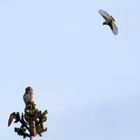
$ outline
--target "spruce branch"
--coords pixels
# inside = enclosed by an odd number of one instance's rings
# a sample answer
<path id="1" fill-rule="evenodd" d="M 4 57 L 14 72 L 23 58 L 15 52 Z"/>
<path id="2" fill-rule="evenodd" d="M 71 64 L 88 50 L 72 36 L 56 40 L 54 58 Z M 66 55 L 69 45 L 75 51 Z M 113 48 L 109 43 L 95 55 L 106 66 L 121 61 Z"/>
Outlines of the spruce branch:
<path id="1" fill-rule="evenodd" d="M 16 133 L 20 136 L 23 136 L 23 138 L 29 137 L 30 139 L 30 140 L 37 135 L 42 136 L 42 133 L 46 131 L 47 131 L 47 127 L 45 127 L 45 122 L 47 121 L 47 117 L 48 111 L 46 110 L 43 112 L 40 110 L 36 108 L 36 106 L 34 98 L 33 89 L 31 87 L 27 87 L 25 90 L 25 93 L 23 97 L 25 104 L 24 113 L 14 112 L 10 114 L 8 122 L 8 126 L 10 126 L 13 121 L 14 120 L 15 120 L 14 123 L 20 123 L 20 127 L 15 127 L 14 129 Z"/>

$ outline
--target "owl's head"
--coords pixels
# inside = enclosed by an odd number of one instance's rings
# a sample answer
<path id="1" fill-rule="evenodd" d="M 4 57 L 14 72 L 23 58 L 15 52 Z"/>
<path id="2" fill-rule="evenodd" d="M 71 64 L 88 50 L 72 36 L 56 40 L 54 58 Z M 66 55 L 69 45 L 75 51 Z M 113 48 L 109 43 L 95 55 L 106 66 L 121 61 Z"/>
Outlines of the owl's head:
<path id="1" fill-rule="evenodd" d="M 25 92 L 33 91 L 32 87 L 27 87 L 25 90 Z"/>

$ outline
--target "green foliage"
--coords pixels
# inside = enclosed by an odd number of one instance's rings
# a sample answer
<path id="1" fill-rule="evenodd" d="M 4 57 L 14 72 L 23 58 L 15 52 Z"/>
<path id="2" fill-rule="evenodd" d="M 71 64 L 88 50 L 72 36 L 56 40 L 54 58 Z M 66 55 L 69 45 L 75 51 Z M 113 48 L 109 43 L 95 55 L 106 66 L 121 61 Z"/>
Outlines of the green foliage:
<path id="1" fill-rule="evenodd" d="M 14 123 L 19 123 L 22 125 L 19 127 L 15 127 L 15 131 L 19 136 L 23 136 L 23 138 L 39 135 L 40 136 L 42 136 L 42 133 L 46 131 L 47 131 L 47 127 L 44 126 L 44 124 L 47 120 L 47 115 L 48 113 L 46 109 L 44 112 L 43 112 L 37 109 L 35 104 L 33 103 L 28 103 L 30 104 L 26 104 L 24 111 L 24 115 L 22 112 L 21 116 L 19 112 L 15 113 L 14 111 L 10 116 L 9 121 L 12 121 L 8 123 L 8 126 L 10 126 L 10 125 L 14 118 L 14 121 L 15 119 Z"/>

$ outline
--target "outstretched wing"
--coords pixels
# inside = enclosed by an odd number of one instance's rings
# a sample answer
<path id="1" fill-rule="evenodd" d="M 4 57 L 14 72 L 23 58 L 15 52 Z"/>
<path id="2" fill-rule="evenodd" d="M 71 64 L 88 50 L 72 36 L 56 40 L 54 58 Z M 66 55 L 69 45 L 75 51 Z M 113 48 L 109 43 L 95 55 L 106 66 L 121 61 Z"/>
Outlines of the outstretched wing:
<path id="1" fill-rule="evenodd" d="M 102 10 L 99 10 L 99 14 L 106 20 L 108 20 L 109 16 L 109 15 L 106 11 Z"/>
<path id="2" fill-rule="evenodd" d="M 13 118 L 14 120 L 16 116 L 14 111 L 13 113 L 10 114 L 8 121 L 8 126 L 10 126 L 13 120 Z"/>
<path id="3" fill-rule="evenodd" d="M 118 33 L 118 28 L 114 22 L 113 21 L 110 25 L 110 27 L 112 31 L 114 34 L 115 35 L 119 34 Z"/>

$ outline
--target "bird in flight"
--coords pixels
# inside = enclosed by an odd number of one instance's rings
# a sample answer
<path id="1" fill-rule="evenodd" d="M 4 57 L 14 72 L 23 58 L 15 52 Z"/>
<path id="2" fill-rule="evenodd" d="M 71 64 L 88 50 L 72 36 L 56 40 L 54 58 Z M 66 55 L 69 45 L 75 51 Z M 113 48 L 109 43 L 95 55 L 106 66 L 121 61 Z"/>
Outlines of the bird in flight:
<path id="1" fill-rule="evenodd" d="M 16 113 L 14 112 L 10 114 L 8 121 L 8 126 L 10 126 L 13 121 L 16 117 Z"/>
<path id="2" fill-rule="evenodd" d="M 115 19 L 105 11 L 103 10 L 99 10 L 99 14 L 105 19 L 105 22 L 103 22 L 103 25 L 109 25 L 114 35 L 117 35 L 118 33 L 118 29 L 115 23 Z"/>

